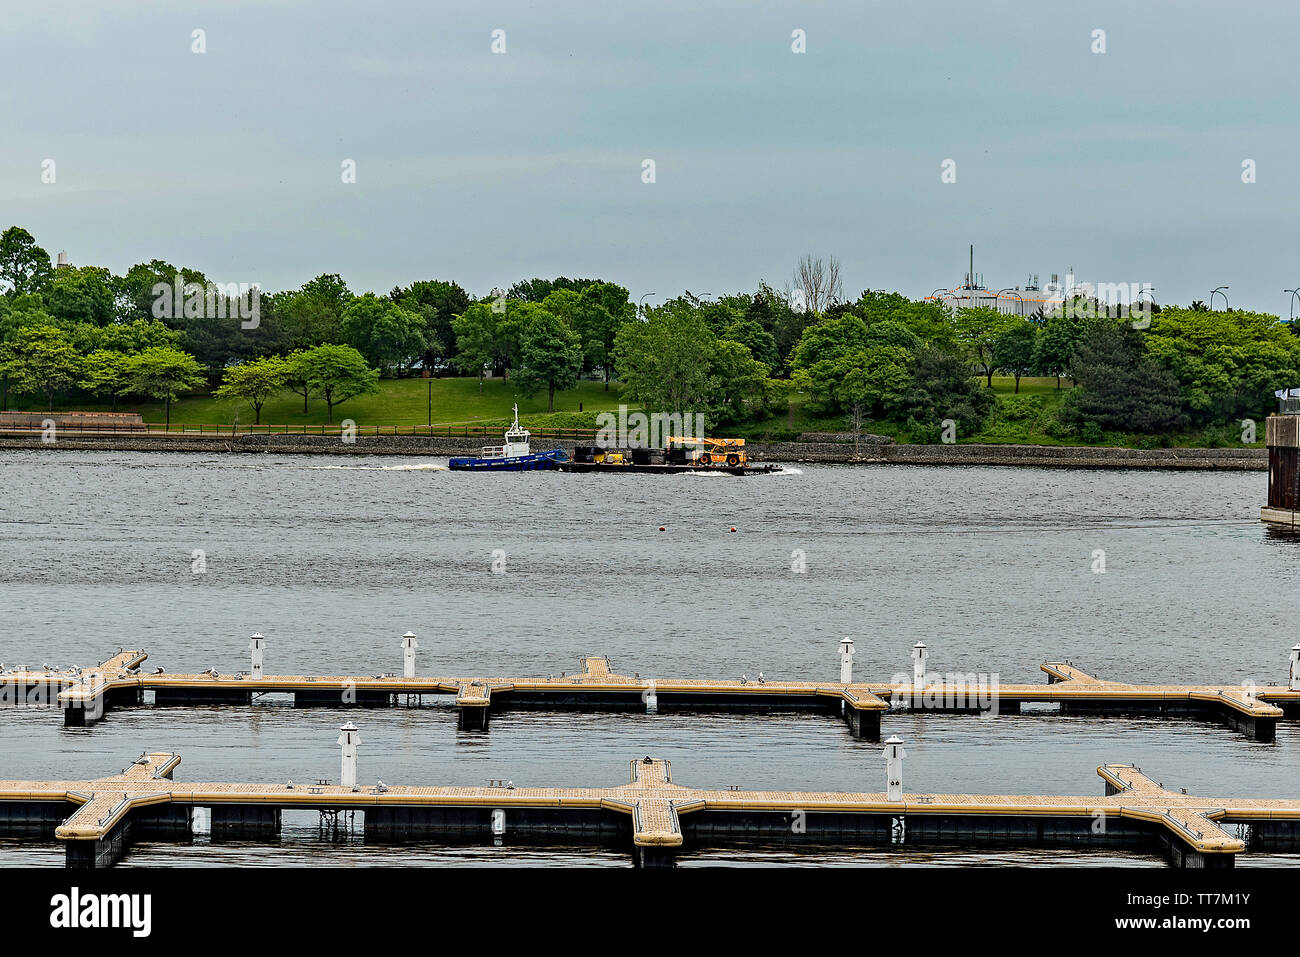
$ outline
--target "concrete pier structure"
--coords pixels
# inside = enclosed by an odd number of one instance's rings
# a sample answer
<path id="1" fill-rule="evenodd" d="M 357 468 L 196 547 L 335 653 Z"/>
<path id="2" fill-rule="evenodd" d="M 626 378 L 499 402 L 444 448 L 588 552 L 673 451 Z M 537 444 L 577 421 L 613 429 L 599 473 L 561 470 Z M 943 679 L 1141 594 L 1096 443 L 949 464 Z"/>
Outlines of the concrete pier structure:
<path id="1" fill-rule="evenodd" d="M 898 682 L 859 678 L 851 682 L 647 677 L 615 673 L 604 656 L 583 656 L 579 673 L 544 678 L 267 675 L 255 680 L 248 674 L 141 674 L 146 652 L 123 652 L 99 667 L 91 681 L 83 671 L 11 672 L 3 677 L 13 689 L 38 689 L 51 707 L 56 702 L 69 726 L 90 726 L 115 708 L 140 706 L 148 693 L 157 706 L 247 705 L 266 694 L 288 694 L 296 707 L 351 708 L 420 704 L 425 697 L 453 697 L 460 730 L 480 732 L 489 730 L 492 712 L 523 710 L 623 711 L 641 713 L 732 711 L 755 713 L 812 712 L 842 720 L 854 737 L 879 742 L 882 722 L 892 712 L 1002 716 L 1018 715 L 1026 703 L 1054 704 L 1065 714 L 1198 719 L 1224 724 L 1260 742 L 1274 741 L 1277 720 L 1300 718 L 1295 656 L 1279 660 L 1279 684 L 1246 688 L 1240 685 L 1138 684 L 1100 678 L 1067 661 L 1042 663 L 1048 684 L 1001 684 L 994 676 L 926 674 L 924 690 L 918 694 L 915 680 Z"/>
<path id="2" fill-rule="evenodd" d="M 1260 519 L 1274 526 L 1296 530 L 1298 513 L 1300 513 L 1300 415 L 1294 414 L 1271 415 L 1266 419 L 1265 440 L 1268 457 L 1268 481 L 1266 504 L 1261 508 Z"/>
<path id="3" fill-rule="evenodd" d="M 174 783 L 171 773 L 181 760 L 175 753 L 147 753 L 119 774 L 94 780 L 0 781 L 0 835 L 47 839 L 50 833 L 64 843 L 70 867 L 111 867 L 138 839 L 189 842 L 191 811 L 210 808 L 214 838 L 277 841 L 283 810 L 315 810 L 324 815 L 361 812 L 366 843 L 421 841 L 507 841 L 624 846 L 637 866 L 670 866 L 682 850 L 737 841 L 805 845 L 811 855 L 828 846 L 969 848 L 991 846 L 1086 846 L 1133 849 L 1163 855 L 1175 867 L 1232 867 L 1236 855 L 1250 850 L 1300 851 L 1300 799 L 1208 798 L 1169 791 L 1129 765 L 1104 765 L 1097 770 L 1105 782 L 1105 796 L 993 795 L 926 793 L 758 791 L 689 787 L 673 782 L 670 763 L 647 756 L 630 762 L 629 783 L 614 787 L 412 786 L 298 786 L 276 783 Z"/>

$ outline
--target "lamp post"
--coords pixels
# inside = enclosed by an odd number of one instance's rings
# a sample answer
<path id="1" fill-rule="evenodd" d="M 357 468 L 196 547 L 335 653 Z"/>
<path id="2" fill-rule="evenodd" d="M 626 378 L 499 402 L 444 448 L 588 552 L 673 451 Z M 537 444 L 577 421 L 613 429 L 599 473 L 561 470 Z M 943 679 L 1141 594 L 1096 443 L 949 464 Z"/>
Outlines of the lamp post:
<path id="1" fill-rule="evenodd" d="M 641 295 L 638 306 L 638 315 L 643 314 L 645 309 L 644 302 L 646 298 L 647 298 L 656 294 L 652 292 Z"/>
<path id="2" fill-rule="evenodd" d="M 1297 297 L 1300 296 L 1300 288 L 1295 289 L 1285 289 L 1284 292 L 1290 294 L 1290 316 L 1289 321 L 1294 323 L 1295 315 L 1295 302 Z"/>
<path id="3" fill-rule="evenodd" d="M 1210 308 L 1213 309 L 1214 296 L 1218 294 L 1223 296 L 1225 303 L 1225 311 L 1229 310 L 1228 299 L 1226 293 L 1222 291 L 1231 288 L 1227 285 L 1224 285 L 1211 290 Z"/>
<path id="4" fill-rule="evenodd" d="M 1004 293 L 1011 293 L 1020 303 L 1020 307 L 1017 315 L 1023 315 L 1024 310 L 1023 305 L 1024 301 L 1022 296 L 1012 287 L 1008 287 L 998 291 L 995 301 L 995 309 L 997 303 Z"/>

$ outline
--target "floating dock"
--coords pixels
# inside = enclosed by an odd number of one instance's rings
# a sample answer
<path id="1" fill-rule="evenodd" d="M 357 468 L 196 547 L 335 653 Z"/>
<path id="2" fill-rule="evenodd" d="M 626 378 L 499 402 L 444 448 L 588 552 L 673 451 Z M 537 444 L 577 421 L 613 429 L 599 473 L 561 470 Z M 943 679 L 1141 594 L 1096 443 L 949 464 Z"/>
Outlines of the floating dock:
<path id="1" fill-rule="evenodd" d="M 647 757 L 632 761 L 627 785 L 601 788 L 410 786 L 250 783 L 178 783 L 172 778 L 181 756 L 161 752 L 144 754 L 119 774 L 93 780 L 0 781 L 0 834 L 64 842 L 68 867 L 111 867 L 139 840 L 191 842 L 195 813 L 209 816 L 212 840 L 279 841 L 283 810 L 317 810 L 325 821 L 359 810 L 366 843 L 523 841 L 559 845 L 600 843 L 626 847 L 639 866 L 671 866 L 681 850 L 744 841 L 843 850 L 844 846 L 922 847 L 1053 846 L 1133 849 L 1162 854 L 1176 867 L 1230 867 L 1243 850 L 1300 850 L 1300 800 L 1205 798 L 1170 792 L 1129 765 L 1105 765 L 1097 770 L 1105 782 L 1105 796 L 978 795 L 900 792 L 874 793 L 724 790 L 682 786 L 672 781 L 670 762 Z"/>
<path id="2" fill-rule="evenodd" d="M 840 682 L 654 678 L 614 673 L 606 657 L 584 656 L 579 673 L 554 677 L 415 677 L 413 656 L 408 658 L 408 675 L 265 675 L 258 656 L 252 672 L 191 674 L 141 673 L 145 651 L 123 651 L 94 668 L 70 670 L 9 670 L 0 679 L 10 704 L 58 706 L 67 726 L 89 727 L 114 709 L 145 705 L 148 695 L 154 706 L 247 705 L 265 694 L 291 694 L 294 707 L 383 707 L 421 704 L 425 697 L 454 697 L 460 729 L 487 731 L 492 713 L 510 709 L 659 712 L 673 711 L 813 712 L 844 720 L 854 737 L 879 741 L 882 716 L 890 712 L 996 715 L 1018 715 L 1024 705 L 1055 704 L 1061 713 L 1099 716 L 1142 715 L 1191 718 L 1223 723 L 1260 742 L 1274 741 L 1277 721 L 1300 716 L 1300 644 L 1291 650 L 1291 676 L 1287 686 L 1197 685 L 1145 685 L 1101 679 L 1068 662 L 1043 663 L 1047 684 L 1001 684 L 995 676 L 963 675 L 932 676 L 916 670 L 911 681 L 855 681 L 842 667 Z"/>

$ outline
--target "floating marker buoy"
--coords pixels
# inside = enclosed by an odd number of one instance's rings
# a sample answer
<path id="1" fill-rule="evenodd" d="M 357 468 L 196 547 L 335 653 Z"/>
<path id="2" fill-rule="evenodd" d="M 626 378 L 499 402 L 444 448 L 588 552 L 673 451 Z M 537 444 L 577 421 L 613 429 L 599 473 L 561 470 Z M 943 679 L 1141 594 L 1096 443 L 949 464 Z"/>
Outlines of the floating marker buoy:
<path id="1" fill-rule="evenodd" d="M 659 529 L 660 532 L 666 531 L 666 530 L 665 526 L 660 526 Z"/>
<path id="2" fill-rule="evenodd" d="M 730 528 L 731 533 L 732 532 L 736 532 L 736 528 L 734 526 Z"/>

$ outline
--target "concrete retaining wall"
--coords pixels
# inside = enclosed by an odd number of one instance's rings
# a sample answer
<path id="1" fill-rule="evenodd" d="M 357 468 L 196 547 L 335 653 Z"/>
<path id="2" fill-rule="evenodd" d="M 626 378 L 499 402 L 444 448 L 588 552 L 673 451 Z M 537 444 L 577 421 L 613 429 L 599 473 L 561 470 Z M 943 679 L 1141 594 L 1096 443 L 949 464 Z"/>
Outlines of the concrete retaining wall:
<path id="1" fill-rule="evenodd" d="M 747 445 L 754 461 L 781 462 L 934 465 L 990 465 L 1109 469 L 1124 468 L 1200 470 L 1267 470 L 1267 450 L 1252 448 L 1142 450 L 1098 447 L 989 445 L 906 445 L 869 443 L 858 446 L 836 442 L 754 442 Z M 42 443 L 40 436 L 0 436 L 0 449 L 225 452 L 264 454 L 310 454 L 440 456 L 476 454 L 487 439 L 416 436 L 357 436 L 352 443 L 343 443 L 338 436 L 275 434 L 228 436 L 170 433 L 100 435 L 62 433 L 54 443 Z M 537 450 L 561 447 L 572 452 L 573 441 L 537 440 Z"/>

